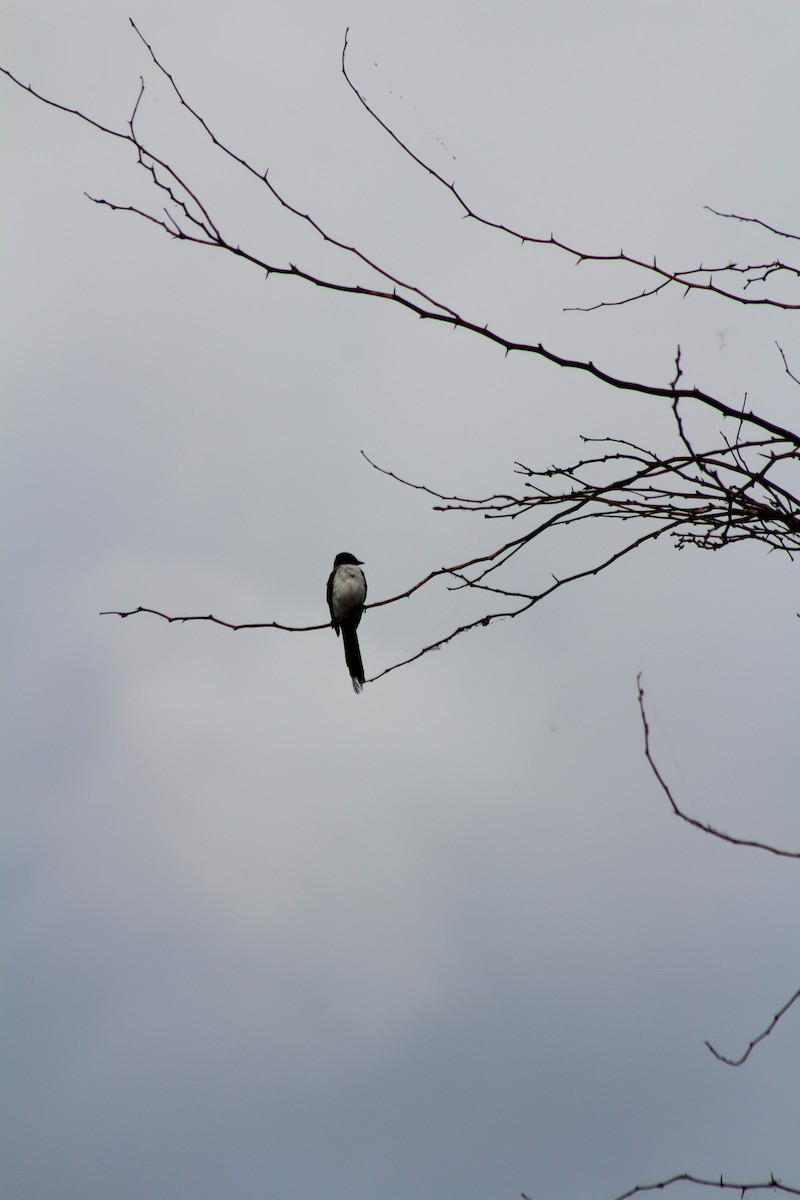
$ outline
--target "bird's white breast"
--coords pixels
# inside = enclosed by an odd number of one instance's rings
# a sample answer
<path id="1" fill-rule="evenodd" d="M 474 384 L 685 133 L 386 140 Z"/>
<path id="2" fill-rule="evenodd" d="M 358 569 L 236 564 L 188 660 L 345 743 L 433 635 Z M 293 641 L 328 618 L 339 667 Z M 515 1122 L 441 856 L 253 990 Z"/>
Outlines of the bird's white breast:
<path id="1" fill-rule="evenodd" d="M 334 577 L 332 589 L 332 612 L 335 620 L 340 620 L 354 609 L 362 606 L 366 596 L 366 585 L 364 573 L 359 566 L 348 564 L 343 564 L 337 568 Z"/>

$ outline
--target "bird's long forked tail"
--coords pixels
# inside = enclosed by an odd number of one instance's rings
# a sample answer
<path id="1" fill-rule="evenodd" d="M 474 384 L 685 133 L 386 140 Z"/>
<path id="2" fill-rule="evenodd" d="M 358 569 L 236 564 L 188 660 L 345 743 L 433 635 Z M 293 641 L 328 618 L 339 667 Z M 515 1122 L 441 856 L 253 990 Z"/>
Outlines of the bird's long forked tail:
<path id="1" fill-rule="evenodd" d="M 350 674 L 354 690 L 357 694 L 361 693 L 365 680 L 365 676 L 356 629 L 351 625 L 343 624 L 341 628 L 346 663 Z"/>

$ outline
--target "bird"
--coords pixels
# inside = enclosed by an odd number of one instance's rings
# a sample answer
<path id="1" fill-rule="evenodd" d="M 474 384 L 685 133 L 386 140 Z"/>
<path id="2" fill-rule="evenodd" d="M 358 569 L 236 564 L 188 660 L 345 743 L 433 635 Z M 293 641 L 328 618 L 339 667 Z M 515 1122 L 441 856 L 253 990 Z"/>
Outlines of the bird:
<path id="1" fill-rule="evenodd" d="M 361 561 L 349 552 L 337 553 L 327 584 L 327 601 L 331 616 L 331 623 L 338 637 L 341 630 L 346 663 L 356 695 L 361 693 L 365 680 L 364 670 L 356 630 L 363 614 L 367 591 L 367 585 Z"/>

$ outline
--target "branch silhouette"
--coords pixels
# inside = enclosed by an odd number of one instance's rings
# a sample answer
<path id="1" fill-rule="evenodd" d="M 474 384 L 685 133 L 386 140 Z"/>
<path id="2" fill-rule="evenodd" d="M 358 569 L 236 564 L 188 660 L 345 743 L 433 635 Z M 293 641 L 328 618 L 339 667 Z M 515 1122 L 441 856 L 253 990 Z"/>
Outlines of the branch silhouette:
<path id="1" fill-rule="evenodd" d="M 316 231 L 320 238 L 379 277 L 388 287 L 355 284 L 326 277 L 291 263 L 271 262 L 226 238 L 208 210 L 180 173 L 141 141 L 134 125 L 144 96 L 143 80 L 126 130 L 116 130 L 74 108 L 51 99 L 19 79 L 8 69 L 0 66 L 1 73 L 40 102 L 83 121 L 102 134 L 132 145 L 139 165 L 149 174 L 156 189 L 164 192 L 177 211 L 160 216 L 134 205 L 120 204 L 101 197 L 87 196 L 91 201 L 110 210 L 135 215 L 160 228 L 169 238 L 226 252 L 272 276 L 295 278 L 315 287 L 348 295 L 367 297 L 401 307 L 425 320 L 438 322 L 487 340 L 509 353 L 531 354 L 565 370 L 586 374 L 610 388 L 668 400 L 684 399 L 693 401 L 739 423 L 744 422 L 800 447 L 800 435 L 754 412 L 740 410 L 696 386 L 685 388 L 634 380 L 607 371 L 590 360 L 572 358 L 534 341 L 522 342 L 458 313 L 456 307 L 407 282 L 360 249 L 328 233 L 315 218 L 290 202 L 270 180 L 268 170 L 260 170 L 222 141 L 185 97 L 169 70 L 162 64 L 132 19 L 131 24 L 158 71 L 167 79 L 181 107 L 200 125 L 216 148 L 265 186 L 278 204 Z M 491 226 L 526 241 L 547 243 L 554 239 L 527 237 L 469 212 L 481 224 Z M 592 255 L 562 247 L 583 260 L 609 261 L 620 255 Z M 430 176 L 444 184 L 443 178 L 427 166 Z M 703 284 L 702 291 L 717 290 Z M 400 147 L 411 153 L 393 134 Z M 345 71 L 348 86 L 354 87 Z"/>
<path id="2" fill-rule="evenodd" d="M 644 754 L 652 772 L 665 795 L 674 814 L 683 821 L 709 835 L 734 845 L 759 849 L 777 856 L 794 859 L 800 859 L 800 851 L 791 851 L 755 840 L 736 837 L 718 829 L 711 825 L 687 814 L 679 807 L 668 784 L 655 762 L 650 745 L 650 730 L 645 707 L 645 694 L 640 671 L 637 677 L 637 685 L 638 701 L 644 737 Z"/>
<path id="3" fill-rule="evenodd" d="M 747 1192 L 766 1191 L 774 1191 L 788 1195 L 800 1195 L 800 1188 L 783 1184 L 772 1175 L 765 1181 L 744 1182 L 725 1180 L 723 1176 L 713 1179 L 697 1176 L 690 1173 L 680 1173 L 653 1183 L 637 1185 L 615 1197 L 614 1200 L 628 1200 L 632 1197 L 656 1190 L 664 1190 L 676 1184 L 687 1184 L 699 1187 L 706 1187 L 739 1192 L 743 1197 Z M 522 1192 L 522 1200 L 530 1200 L 526 1194 Z"/>
<path id="4" fill-rule="evenodd" d="M 8 79 L 39 101 L 87 124 L 99 133 L 128 144 L 165 206 L 153 211 L 101 197 L 89 197 L 95 204 L 142 218 L 176 240 L 223 251 L 271 276 L 287 277 L 340 294 L 365 297 L 398 306 L 421 318 L 486 339 L 504 351 L 533 355 L 567 371 L 588 375 L 609 388 L 667 401 L 673 412 L 680 445 L 679 453 L 663 454 L 621 438 L 583 438 L 599 451 L 571 465 L 536 468 L 515 464 L 525 483 L 520 496 L 502 492 L 480 499 L 447 495 L 442 489 L 409 482 L 396 473 L 371 463 L 375 469 L 438 500 L 436 511 L 470 511 L 490 520 L 526 518 L 534 524 L 521 535 L 457 566 L 434 569 L 398 596 L 368 606 L 377 607 L 411 595 L 439 576 L 450 576 L 456 589 L 480 589 L 512 602 L 461 625 L 380 674 L 396 669 L 472 630 L 499 619 L 516 617 L 565 584 L 597 574 L 625 555 L 666 532 L 677 545 L 716 550 L 742 540 L 755 540 L 791 555 L 800 549 L 800 501 L 788 482 L 787 468 L 800 463 L 800 433 L 695 386 L 684 385 L 679 346 L 672 381 L 649 382 L 606 371 L 592 360 L 570 357 L 534 340 L 521 342 L 459 312 L 457 306 L 406 280 L 359 247 L 345 242 L 285 195 L 268 174 L 226 143 L 192 104 L 132 19 L 130 24 L 157 72 L 166 80 L 178 104 L 201 129 L 214 147 L 262 185 L 277 204 L 371 277 L 369 282 L 329 278 L 295 263 L 265 258 L 231 240 L 186 177 L 140 139 L 137 122 L 146 94 L 142 78 L 126 129 L 117 129 L 42 94 L 2 67 Z M 557 580 L 544 589 L 510 590 L 485 581 L 545 532 L 594 519 L 642 523 L 646 531 L 596 562 Z M 346 33 L 340 64 L 348 87 L 368 114 L 421 169 L 453 195 L 466 217 L 525 243 L 551 244 L 583 261 L 626 261 L 660 274 L 662 284 L 677 282 L 705 291 L 720 290 L 693 277 L 707 270 L 701 266 L 686 272 L 668 272 L 622 254 L 591 254 L 554 239 L 523 234 L 478 214 L 444 177 L 412 151 L 369 104 L 348 71 Z M 698 450 L 689 435 L 683 406 L 700 407 L 735 423 L 735 433 L 709 449 Z M 141 607 L 132 612 L 149 611 L 170 621 L 207 620 L 231 628 L 272 628 L 298 633 L 325 626 L 297 626 L 275 621 L 233 623 L 211 615 L 176 617 Z M 768 268 L 769 263 L 746 268 L 730 266 L 717 269 L 754 271 Z M 780 347 L 786 373 L 797 382 Z M 793 237 L 768 226 L 769 233 Z"/>
<path id="5" fill-rule="evenodd" d="M 745 290 L 754 283 L 762 283 L 775 274 L 783 273 L 794 279 L 800 278 L 800 267 L 779 260 L 745 265 L 732 263 L 709 267 L 702 264 L 681 270 L 665 269 L 659 266 L 655 256 L 649 260 L 627 254 L 623 251 L 599 253 L 576 247 L 555 237 L 552 231 L 548 236 L 519 231 L 501 222 L 478 213 L 455 185 L 416 153 L 379 114 L 352 79 L 347 67 L 349 27 L 345 34 L 341 58 L 341 71 L 348 86 L 366 112 L 409 158 L 452 196 L 462 211 L 462 216 L 480 225 L 512 238 L 523 246 L 549 247 L 573 257 L 578 265 L 585 263 L 624 264 L 658 277 L 660 281 L 652 287 L 613 301 L 603 300 L 585 307 L 574 306 L 564 310 L 588 312 L 607 307 L 617 307 L 650 297 L 673 285 L 683 288 L 686 296 L 692 291 L 705 292 L 739 304 L 765 306 L 788 310 L 800 309 L 800 302 L 791 302 L 768 296 L 756 297 L 744 295 Z M 800 241 L 800 235 L 781 232 L 762 220 L 719 212 L 710 206 L 705 206 L 708 211 L 717 216 L 758 225 L 776 236 Z M 715 283 L 715 277 L 741 276 L 742 291 L 737 293 Z"/>
<path id="6" fill-rule="evenodd" d="M 746 1049 L 741 1056 L 735 1059 L 726 1056 L 717 1051 L 710 1041 L 706 1040 L 705 1044 L 713 1055 L 720 1061 L 731 1066 L 740 1066 L 746 1061 L 754 1048 L 762 1041 L 770 1035 L 775 1027 L 781 1019 L 800 998 L 800 988 L 799 988 L 778 1011 L 774 1016 L 769 1024 L 761 1033 L 751 1040 Z"/>
<path id="7" fill-rule="evenodd" d="M 452 591 L 471 591 L 492 596 L 497 605 L 379 672 L 370 683 L 448 644 L 467 632 L 522 615 L 564 586 L 599 574 L 627 555 L 664 535 L 678 546 L 716 550 L 747 539 L 791 555 L 800 551 L 800 502 L 789 482 L 789 469 L 800 464 L 800 433 L 752 410 L 685 382 L 678 348 L 673 379 L 637 379 L 605 369 L 588 358 L 576 358 L 534 339 L 522 342 L 415 283 L 365 249 L 340 238 L 272 181 L 271 175 L 223 140 L 190 101 L 133 20 L 129 21 L 156 71 L 166 80 L 178 105 L 204 133 L 214 148 L 264 187 L 273 201 L 336 252 L 357 277 L 337 269 L 330 277 L 279 252 L 265 256 L 249 250 L 227 234 L 184 172 L 141 140 L 138 119 L 147 94 L 143 77 L 126 128 L 118 129 L 42 94 L 3 67 L 0 72 L 37 101 L 90 126 L 98 134 L 126 144 L 153 187 L 152 209 L 89 195 L 95 205 L 140 218 L 175 240 L 224 252 L 271 277 L 290 279 L 344 296 L 364 297 L 489 342 L 505 353 L 526 354 L 617 391 L 666 402 L 674 414 L 676 451 L 664 454 L 621 437 L 583 438 L 584 456 L 571 464 L 534 468 L 517 462 L 514 473 L 522 480 L 520 494 L 499 491 L 473 499 L 409 480 L 363 456 L 376 471 L 435 500 L 434 511 L 475 513 L 486 520 L 515 520 L 522 533 L 487 552 L 455 565 L 434 569 L 398 594 L 366 605 L 372 610 L 407 599 L 441 577 Z M 347 63 L 349 29 L 342 48 L 341 69 L 345 82 L 365 112 L 436 185 L 450 194 L 465 220 L 528 247 L 548 248 L 582 263 L 631 268 L 645 287 L 570 310 L 586 311 L 632 304 L 672 289 L 742 305 L 793 311 L 800 309 L 800 300 L 782 298 L 771 285 L 794 285 L 800 278 L 800 266 L 782 259 L 669 268 L 642 254 L 591 251 L 555 236 L 523 232 L 479 213 L 456 185 L 427 162 L 386 123 L 353 80 Z M 537 540 L 558 529 L 594 520 L 636 523 L 641 532 L 610 552 L 540 588 L 512 591 L 497 584 L 497 572 Z M 732 836 L 682 811 L 653 757 L 641 674 L 636 680 L 647 762 L 676 816 L 698 830 L 726 842 L 796 859 L 800 853 Z M 304 634 L 330 628 L 330 621 L 299 626 L 272 620 L 235 623 L 210 614 L 180 616 L 143 606 L 128 610 L 107 610 L 100 615 L 153 615 L 170 623 L 207 622 L 235 631 L 257 628 Z M 615 1199 L 622 1200 L 680 1183 L 740 1192 L 772 1190 L 800 1197 L 800 1190 L 774 1180 L 741 1183 L 682 1173 L 652 1184 L 637 1185 Z M 709 449 L 698 448 L 686 418 L 699 408 L 732 422 Z M 707 1041 L 708 1049 L 723 1062 L 739 1066 L 800 997 L 799 989 L 737 1060 L 724 1057 Z M 758 219 L 707 208 L 720 219 L 759 226 L 765 233 L 794 243 L 800 237 Z M 800 383 L 779 345 L 786 375 Z"/>

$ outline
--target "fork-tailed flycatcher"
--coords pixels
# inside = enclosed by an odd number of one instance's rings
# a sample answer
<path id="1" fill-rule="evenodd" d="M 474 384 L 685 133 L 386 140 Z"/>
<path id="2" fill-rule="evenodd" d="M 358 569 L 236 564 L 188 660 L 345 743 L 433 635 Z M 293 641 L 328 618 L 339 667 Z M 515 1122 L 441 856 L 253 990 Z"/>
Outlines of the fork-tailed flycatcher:
<path id="1" fill-rule="evenodd" d="M 336 555 L 332 571 L 327 584 L 327 600 L 331 615 L 331 621 L 338 638 L 341 629 L 346 662 L 355 692 L 360 694 L 365 680 L 364 672 L 356 630 L 362 616 L 367 592 L 367 585 L 361 562 L 351 553 L 343 552 Z"/>

